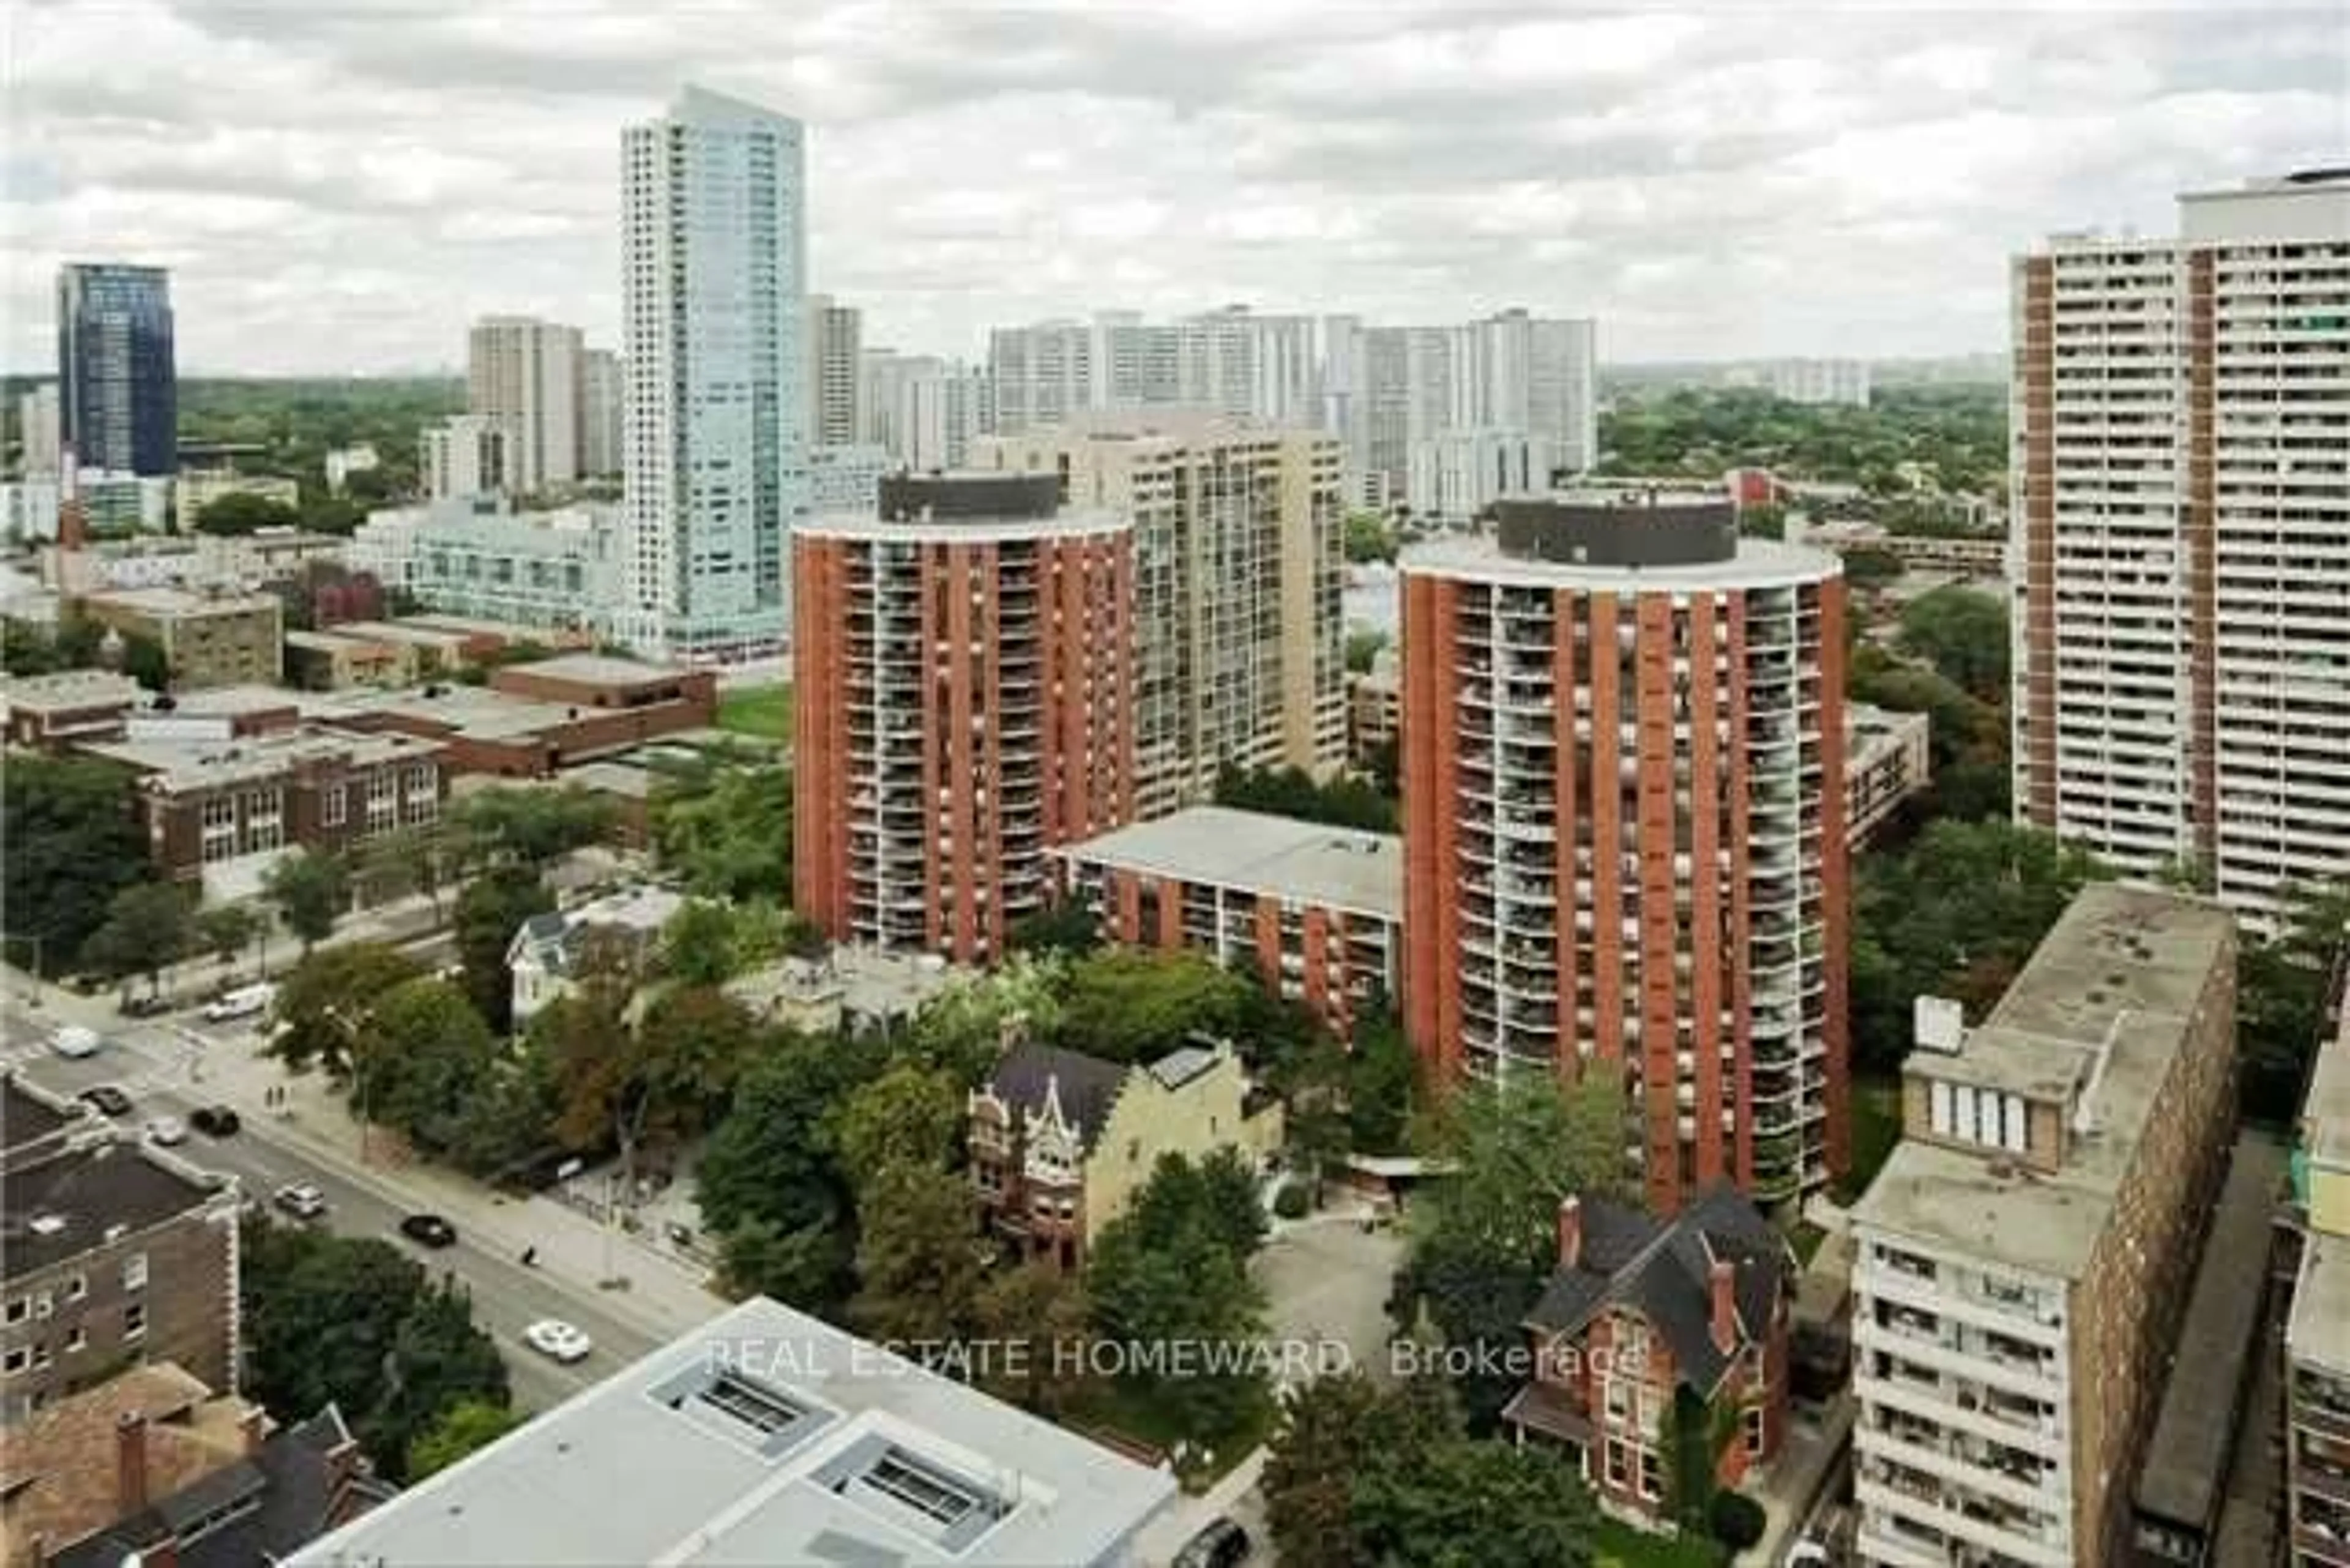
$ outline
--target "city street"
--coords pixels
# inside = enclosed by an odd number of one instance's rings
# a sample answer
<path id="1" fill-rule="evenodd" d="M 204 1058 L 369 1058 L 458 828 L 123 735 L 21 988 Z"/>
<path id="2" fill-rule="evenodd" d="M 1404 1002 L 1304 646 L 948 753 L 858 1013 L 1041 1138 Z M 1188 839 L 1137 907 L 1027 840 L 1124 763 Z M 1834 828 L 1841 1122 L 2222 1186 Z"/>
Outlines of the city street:
<path id="1" fill-rule="evenodd" d="M 648 1351 L 668 1336 L 646 1318 L 659 1304 L 647 1299 L 620 1303 L 569 1272 L 522 1265 L 509 1229 L 496 1238 L 480 1233 L 443 1196 L 455 1179 L 433 1172 L 429 1186 L 418 1174 L 360 1164 L 359 1130 L 346 1118 L 296 1129 L 261 1106 L 253 1054 L 257 1042 L 246 1025 L 206 1025 L 193 1013 L 138 1021 L 114 1016 L 113 997 L 68 998 L 51 989 L 37 1010 L 23 1007 L 20 990 L 0 1022 L 0 1059 L 43 1090 L 71 1096 L 99 1084 L 114 1084 L 130 1096 L 134 1108 L 116 1125 L 134 1133 L 151 1116 L 181 1116 L 208 1104 L 228 1104 L 239 1111 L 243 1130 L 223 1140 L 192 1132 L 174 1152 L 196 1166 L 234 1177 L 246 1196 L 265 1206 L 278 1187 L 305 1181 L 319 1188 L 329 1207 L 322 1222 L 338 1234 L 385 1238 L 437 1273 L 452 1275 L 471 1293 L 477 1318 L 504 1351 L 518 1406 L 535 1411 L 548 1407 Z M 588 1332 L 596 1348 L 583 1363 L 561 1366 L 524 1345 L 522 1330 L 541 1317 L 558 1317 Z M 407 1213 L 442 1212 L 457 1230 L 456 1244 L 431 1251 L 400 1237 L 397 1224 Z M 106 1043 L 96 1056 L 76 1061 L 54 1054 L 47 1041 L 60 1022 L 79 1022 L 97 1030 Z M 506 1205 L 504 1200 L 476 1188 L 473 1203 Z M 723 1304 L 709 1297 L 711 1314 Z"/>

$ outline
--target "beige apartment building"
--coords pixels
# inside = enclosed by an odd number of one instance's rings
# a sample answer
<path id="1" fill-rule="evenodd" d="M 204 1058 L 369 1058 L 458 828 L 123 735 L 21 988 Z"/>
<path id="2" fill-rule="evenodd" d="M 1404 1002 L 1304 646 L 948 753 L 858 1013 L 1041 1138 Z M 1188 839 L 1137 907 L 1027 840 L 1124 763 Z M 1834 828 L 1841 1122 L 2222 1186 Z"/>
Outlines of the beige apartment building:
<path id="1" fill-rule="evenodd" d="M 1951 1005 L 1926 998 L 1904 1079 L 1904 1138 L 1854 1211 L 1855 1469 L 1860 1561 L 1882 1568 L 1940 1568 L 1956 1562 L 2056 1568 L 2128 1562 L 2132 1478 L 2154 1423 L 2210 1211 L 2232 1141 L 2236 935 L 2233 916 L 2211 901 L 2142 888 L 2101 883 L 2077 896 L 1981 1027 L 1963 1030 Z"/>
<path id="2" fill-rule="evenodd" d="M 973 441 L 971 464 L 983 470 L 1057 472 L 1067 505 L 1106 508 L 1133 516 L 1138 630 L 1136 815 L 1146 819 L 1211 798 L 1219 765 L 1327 767 L 1343 759 L 1346 743 L 1340 447 L 1331 435 L 1261 428 L 1203 414 L 1151 410 L 1091 412 L 1065 425 Z"/>
<path id="3" fill-rule="evenodd" d="M 469 335 L 468 399 L 470 414 L 497 422 L 506 433 L 504 485 L 526 494 L 576 482 L 580 476 L 580 420 L 584 375 L 582 335 L 577 327 L 517 316 L 490 316 L 474 322 Z"/>
<path id="4" fill-rule="evenodd" d="M 129 637 L 142 636 L 156 641 L 165 653 L 174 691 L 249 684 L 276 684 L 281 675 L 283 608 L 276 597 L 153 587 L 90 595 L 78 601 L 82 614 Z"/>

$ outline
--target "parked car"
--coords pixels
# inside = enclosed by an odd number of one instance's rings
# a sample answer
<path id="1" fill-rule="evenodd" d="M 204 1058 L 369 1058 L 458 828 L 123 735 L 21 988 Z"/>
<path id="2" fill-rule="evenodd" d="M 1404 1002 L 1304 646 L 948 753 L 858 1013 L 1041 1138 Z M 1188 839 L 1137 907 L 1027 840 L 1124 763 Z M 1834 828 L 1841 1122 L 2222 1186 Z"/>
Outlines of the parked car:
<path id="1" fill-rule="evenodd" d="M 1173 1568 L 1234 1568 L 1247 1559 L 1252 1544 L 1246 1532 L 1236 1522 L 1227 1518 L 1220 1518 L 1195 1535 L 1180 1550 L 1173 1561 Z"/>
<path id="2" fill-rule="evenodd" d="M 98 1054 L 102 1044 L 100 1037 L 92 1030 L 78 1025 L 66 1025 L 58 1028 L 51 1037 L 50 1045 L 55 1054 L 70 1059 L 85 1059 Z"/>
<path id="3" fill-rule="evenodd" d="M 188 1126 L 178 1117 L 166 1115 L 150 1118 L 144 1126 L 144 1135 L 148 1141 L 161 1147 L 173 1147 L 184 1142 L 188 1135 Z"/>
<path id="4" fill-rule="evenodd" d="M 592 1350 L 592 1340 L 585 1332 L 561 1320 L 543 1319 L 532 1323 L 525 1331 L 524 1339 L 533 1348 L 558 1362 L 567 1365 L 585 1359 Z"/>
<path id="5" fill-rule="evenodd" d="M 207 1022 L 227 1022 L 258 1015 L 267 1010 L 274 1002 L 276 989 L 274 984 L 263 982 L 231 990 L 206 1004 L 202 1014 Z"/>
<path id="6" fill-rule="evenodd" d="M 161 1015 L 170 1011 L 169 1000 L 159 994 L 151 993 L 143 995 L 126 995 L 118 1002 L 118 1012 L 124 1016 L 141 1019 Z"/>
<path id="7" fill-rule="evenodd" d="M 450 1222 L 437 1214 L 417 1213 L 406 1216 L 400 1220 L 399 1228 L 402 1235 L 425 1246 L 437 1249 L 452 1245 L 456 1240 L 456 1232 Z"/>
<path id="8" fill-rule="evenodd" d="M 213 1106 L 199 1108 L 191 1115 L 190 1123 L 196 1130 L 214 1138 L 233 1137 L 241 1129 L 241 1118 L 233 1108 L 224 1106 Z"/>
<path id="9" fill-rule="evenodd" d="M 324 1195 L 316 1185 L 306 1183 L 283 1185 L 276 1190 L 273 1199 L 278 1209 L 298 1219 L 310 1220 L 324 1216 L 328 1207 Z"/>
<path id="10" fill-rule="evenodd" d="M 114 1085 L 100 1085 L 81 1091 L 78 1097 L 109 1117 L 120 1117 L 129 1114 L 132 1107 L 132 1101 L 123 1090 Z"/>

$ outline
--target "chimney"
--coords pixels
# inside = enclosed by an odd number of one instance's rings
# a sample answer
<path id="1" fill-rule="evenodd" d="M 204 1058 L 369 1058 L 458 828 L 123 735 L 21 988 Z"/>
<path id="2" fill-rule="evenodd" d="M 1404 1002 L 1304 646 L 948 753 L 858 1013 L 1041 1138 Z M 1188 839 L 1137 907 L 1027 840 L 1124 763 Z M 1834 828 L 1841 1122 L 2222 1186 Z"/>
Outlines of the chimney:
<path id="1" fill-rule="evenodd" d="M 1716 1348 L 1725 1356 L 1731 1355 L 1736 1347 L 1737 1325 L 1734 1301 L 1734 1266 L 1728 1259 L 1717 1258 L 1711 1262 L 1709 1276 L 1711 1308 L 1711 1333 Z"/>
<path id="2" fill-rule="evenodd" d="M 243 1451 L 247 1458 L 257 1458 L 265 1445 L 267 1418 L 265 1409 L 255 1404 L 241 1416 L 239 1423 L 243 1439 Z"/>
<path id="3" fill-rule="evenodd" d="M 142 1512 L 147 1506 L 146 1419 L 143 1413 L 135 1410 L 124 1412 L 117 1420 L 118 1504 L 120 1515 L 125 1518 Z"/>
<path id="4" fill-rule="evenodd" d="M 1560 1200 L 1556 1219 L 1557 1262 L 1561 1267 L 1572 1269 L 1579 1265 L 1582 1236 L 1580 1199 L 1571 1194 Z"/>

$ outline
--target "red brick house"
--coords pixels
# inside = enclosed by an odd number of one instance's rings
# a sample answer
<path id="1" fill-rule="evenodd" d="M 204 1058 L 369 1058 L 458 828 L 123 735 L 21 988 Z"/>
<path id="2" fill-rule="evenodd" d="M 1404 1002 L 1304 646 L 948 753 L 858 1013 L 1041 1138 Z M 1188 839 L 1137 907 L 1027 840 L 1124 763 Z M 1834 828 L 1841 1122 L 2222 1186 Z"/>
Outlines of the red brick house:
<path id="1" fill-rule="evenodd" d="M 1678 1402 L 1702 1406 L 1702 1443 L 1715 1450 L 1713 1483 L 1736 1488 L 1753 1467 L 1774 1459 L 1785 1439 L 1794 1268 L 1785 1243 L 1749 1199 L 1719 1186 L 1669 1221 L 1606 1199 L 1567 1198 L 1557 1215 L 1559 1268 L 1526 1320 L 1536 1373 L 1503 1411 L 1520 1441 L 1554 1442 L 1568 1451 L 1605 1508 L 1637 1521 L 1668 1527 L 1673 1505 Z"/>

